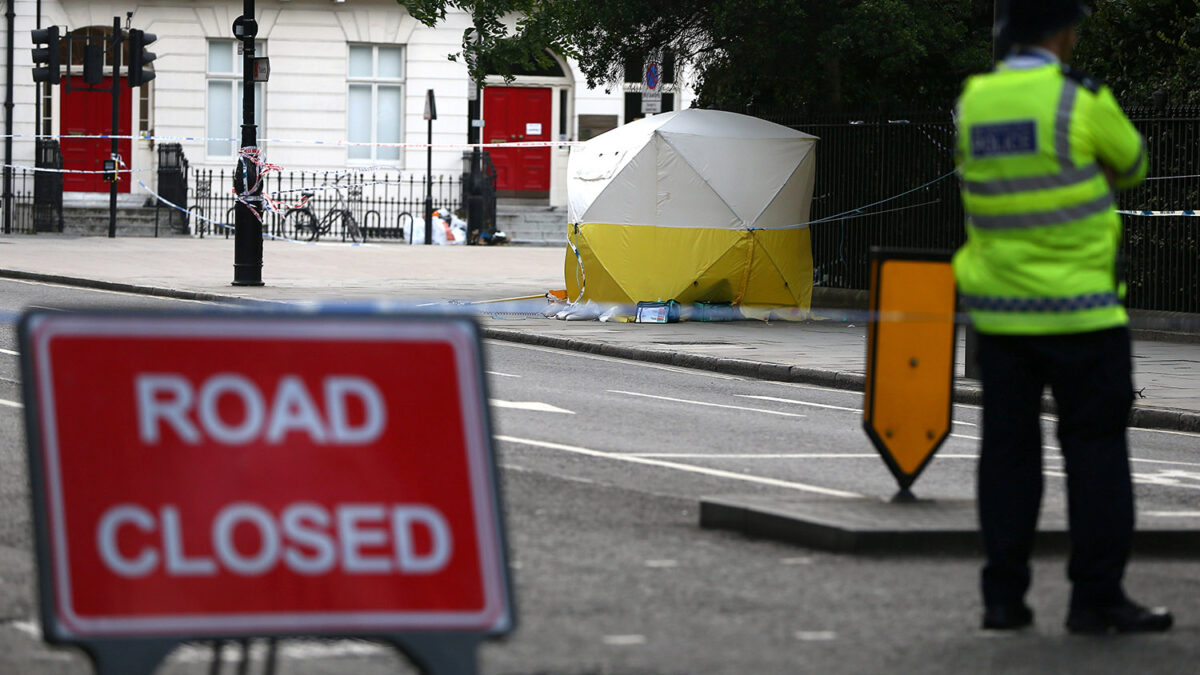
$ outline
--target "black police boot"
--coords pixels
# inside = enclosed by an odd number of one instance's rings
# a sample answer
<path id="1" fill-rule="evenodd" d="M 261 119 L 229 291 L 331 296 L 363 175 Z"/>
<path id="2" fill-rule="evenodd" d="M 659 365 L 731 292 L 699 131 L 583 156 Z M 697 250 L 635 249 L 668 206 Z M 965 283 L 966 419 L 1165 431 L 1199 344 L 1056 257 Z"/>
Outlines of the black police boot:
<path id="1" fill-rule="evenodd" d="M 1170 629 L 1173 624 L 1173 615 L 1164 607 L 1146 608 L 1127 599 L 1118 604 L 1104 607 L 1084 607 L 1071 609 L 1066 620 L 1066 626 L 1069 632 L 1079 634 L 1104 634 L 1111 631 L 1122 632 L 1162 632 Z"/>
<path id="2" fill-rule="evenodd" d="M 1022 602 L 1010 604 L 1000 604 L 986 606 L 981 627 L 988 630 L 1014 630 L 1026 627 L 1033 623 L 1033 611 Z"/>

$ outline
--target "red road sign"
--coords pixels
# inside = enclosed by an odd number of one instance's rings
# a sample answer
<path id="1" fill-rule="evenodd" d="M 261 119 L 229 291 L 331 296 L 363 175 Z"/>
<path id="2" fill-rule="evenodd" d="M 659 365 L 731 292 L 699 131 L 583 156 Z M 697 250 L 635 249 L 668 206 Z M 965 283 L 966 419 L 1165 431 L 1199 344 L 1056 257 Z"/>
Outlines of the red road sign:
<path id="1" fill-rule="evenodd" d="M 43 619 L 48 637 L 72 641 L 92 637 L 355 634 L 439 629 L 493 634 L 507 632 L 513 620 L 476 327 L 470 320 L 310 316 L 169 316 L 40 313 L 23 322 L 32 472 L 42 568 Z"/>

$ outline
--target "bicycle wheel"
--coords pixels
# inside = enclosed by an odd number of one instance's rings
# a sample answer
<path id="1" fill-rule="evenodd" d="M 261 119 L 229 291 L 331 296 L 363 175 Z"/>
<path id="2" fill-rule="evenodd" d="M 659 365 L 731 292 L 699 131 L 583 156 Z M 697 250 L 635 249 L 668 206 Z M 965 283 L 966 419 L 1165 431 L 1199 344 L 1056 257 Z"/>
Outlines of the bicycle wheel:
<path id="1" fill-rule="evenodd" d="M 319 228 L 315 217 L 309 209 L 305 208 L 296 208 L 288 211 L 285 215 L 285 231 L 292 230 L 294 238 L 315 241 L 319 235 Z"/>
<path id="2" fill-rule="evenodd" d="M 365 243 L 366 238 L 364 230 L 359 226 L 351 211 L 342 211 L 342 224 L 344 237 L 355 243 Z"/>

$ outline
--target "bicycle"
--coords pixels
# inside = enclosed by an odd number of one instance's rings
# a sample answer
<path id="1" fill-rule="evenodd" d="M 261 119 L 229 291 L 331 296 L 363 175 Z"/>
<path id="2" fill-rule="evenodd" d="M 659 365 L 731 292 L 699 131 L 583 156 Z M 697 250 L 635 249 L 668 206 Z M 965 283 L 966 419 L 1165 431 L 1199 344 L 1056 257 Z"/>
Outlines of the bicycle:
<path id="1" fill-rule="evenodd" d="M 366 240 L 365 231 L 359 226 L 342 193 L 345 188 L 335 185 L 346 176 L 340 176 L 332 183 L 337 199 L 335 203 L 319 220 L 309 204 L 288 210 L 285 215 L 285 224 L 290 226 L 296 237 L 312 241 L 318 240 L 321 235 L 331 233 L 334 223 L 340 221 L 343 238 L 348 238 L 351 242 L 362 243 Z M 316 192 L 302 192 L 303 197 L 309 201 Z"/>

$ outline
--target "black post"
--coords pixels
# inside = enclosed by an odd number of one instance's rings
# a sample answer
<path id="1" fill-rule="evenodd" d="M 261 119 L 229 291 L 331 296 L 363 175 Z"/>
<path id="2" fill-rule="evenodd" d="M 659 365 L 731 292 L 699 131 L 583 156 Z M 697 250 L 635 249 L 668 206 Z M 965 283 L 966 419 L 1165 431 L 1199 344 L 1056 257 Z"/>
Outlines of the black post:
<path id="1" fill-rule="evenodd" d="M 433 212 L 432 199 L 432 127 L 434 115 L 426 114 L 427 126 L 427 165 L 426 186 L 425 209 L 425 225 L 424 242 L 427 246 L 432 244 L 432 217 Z M 428 90 L 428 97 L 432 98 L 433 90 Z"/>
<path id="2" fill-rule="evenodd" d="M 10 234 L 12 230 L 12 155 L 14 77 L 14 26 L 15 16 L 12 1 L 7 3 L 6 17 L 7 27 L 7 51 L 5 109 L 5 167 L 3 173 L 3 197 L 4 205 L 3 230 L 4 234 Z"/>
<path id="3" fill-rule="evenodd" d="M 235 208 L 235 257 L 233 286 L 263 286 L 262 275 L 263 251 L 260 195 L 262 186 L 258 185 L 257 165 L 246 156 L 246 151 L 256 148 L 254 64 L 256 27 L 254 19 L 254 0 L 243 0 L 244 7 L 242 17 L 235 22 L 234 35 L 243 41 L 243 122 L 241 126 L 241 158 L 235 169 L 235 186 L 240 196 Z"/>
<path id="4" fill-rule="evenodd" d="M 116 238 L 116 214 L 118 185 L 117 178 L 119 167 L 117 160 L 119 150 L 117 136 L 119 132 L 120 67 L 121 45 L 123 38 L 119 17 L 113 17 L 112 52 L 111 62 L 113 67 L 111 88 L 112 96 L 112 121 L 111 156 L 113 172 L 110 177 L 109 223 L 108 238 Z"/>
<path id="5" fill-rule="evenodd" d="M 36 137 L 42 134 L 42 114 L 41 110 L 42 98 L 42 83 L 34 82 L 35 102 L 35 144 L 36 142 Z M 41 12 L 42 8 L 41 4 L 42 0 L 37 0 L 36 5 L 35 24 L 35 28 L 40 30 L 42 27 L 41 23 L 42 19 Z M 12 50 L 10 41 L 10 56 L 9 61 L 12 62 L 11 53 Z M 11 3 L 9 3 L 11 12 Z"/>
<path id="6" fill-rule="evenodd" d="M 468 102 L 468 116 L 469 120 L 468 143 L 472 145 L 470 170 L 468 186 L 467 221 L 467 243 L 476 243 L 483 230 L 483 211 L 481 161 L 481 149 L 478 145 L 481 141 L 481 116 L 482 82 L 474 81 L 472 91 L 473 95 Z"/>

